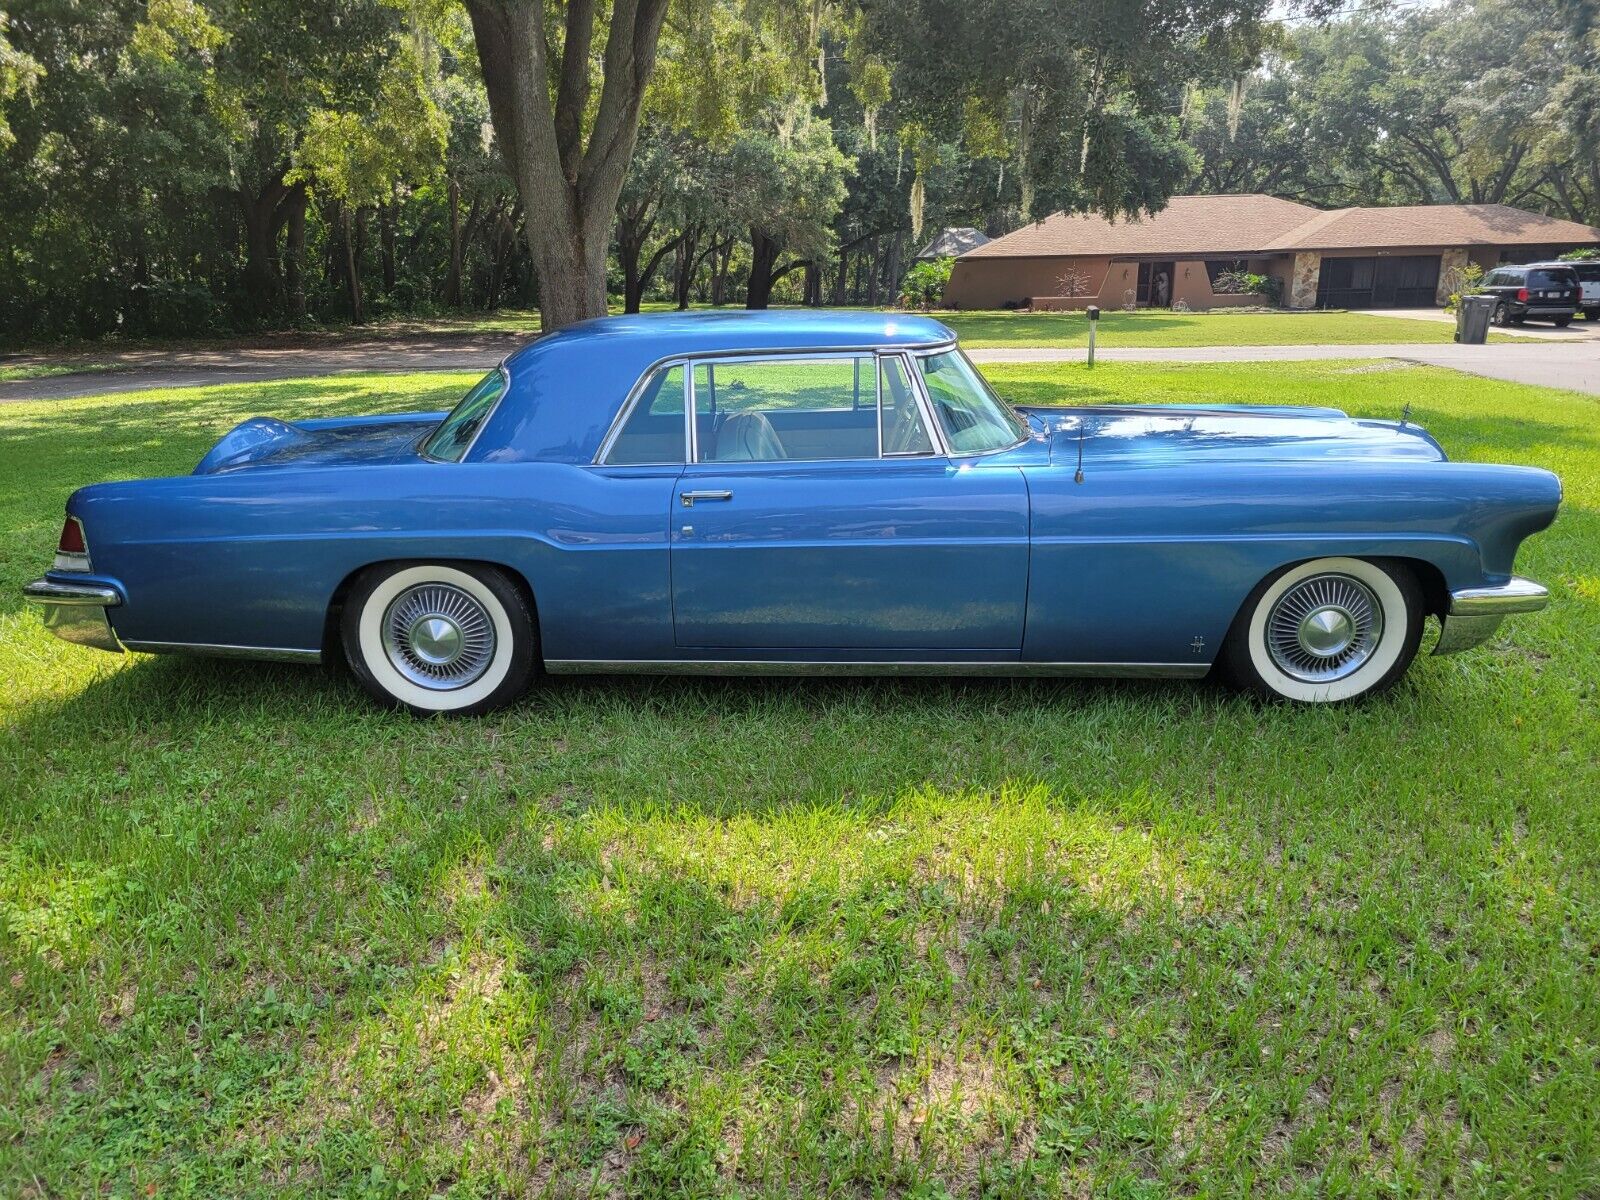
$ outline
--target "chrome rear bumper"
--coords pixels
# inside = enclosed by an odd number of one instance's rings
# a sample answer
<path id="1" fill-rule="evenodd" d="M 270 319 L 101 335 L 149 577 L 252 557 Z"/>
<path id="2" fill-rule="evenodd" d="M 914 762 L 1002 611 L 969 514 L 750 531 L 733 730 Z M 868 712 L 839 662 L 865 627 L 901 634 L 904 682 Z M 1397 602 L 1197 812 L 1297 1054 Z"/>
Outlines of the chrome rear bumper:
<path id="1" fill-rule="evenodd" d="M 1549 593 L 1545 586 L 1521 577 L 1512 577 L 1506 584 L 1490 587 L 1464 589 L 1452 593 L 1448 612 L 1441 620 L 1441 634 L 1433 654 L 1451 654 L 1474 647 L 1491 637 L 1506 615 L 1540 611 L 1548 605 Z"/>
<path id="2" fill-rule="evenodd" d="M 78 644 L 120 653 L 123 649 L 110 624 L 106 610 L 121 604 L 122 598 L 114 588 L 97 584 L 68 584 L 42 577 L 26 585 L 23 590 L 24 600 L 41 605 L 44 626 L 62 639 Z"/>

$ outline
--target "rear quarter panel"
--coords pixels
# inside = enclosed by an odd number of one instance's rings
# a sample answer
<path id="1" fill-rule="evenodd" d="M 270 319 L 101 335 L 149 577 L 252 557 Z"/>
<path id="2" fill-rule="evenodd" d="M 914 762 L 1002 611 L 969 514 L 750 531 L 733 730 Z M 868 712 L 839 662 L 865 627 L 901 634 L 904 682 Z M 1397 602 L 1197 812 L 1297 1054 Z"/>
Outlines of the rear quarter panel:
<path id="1" fill-rule="evenodd" d="M 1032 509 L 1032 554 L 1024 659 L 1034 661 L 1191 663 L 1213 659 L 1242 603 L 1262 578 L 1289 564 L 1323 556 L 1390 557 L 1420 560 L 1435 567 L 1449 590 L 1501 582 L 1510 575 L 1517 547 L 1524 538 L 1551 523 L 1561 493 L 1555 476 L 1537 469 L 1464 463 L 1352 461 L 1099 467 L 1089 469 L 1082 484 L 1058 466 L 1026 469 Z"/>
<path id="2" fill-rule="evenodd" d="M 301 649 L 320 648 L 330 599 L 349 576 L 374 562 L 413 558 L 478 561 L 508 567 L 525 580 L 535 594 L 546 655 L 573 655 L 577 643 L 588 656 L 649 657 L 672 645 L 666 535 L 668 504 L 680 467 L 609 472 L 602 468 L 550 463 L 421 463 L 314 470 L 265 470 L 97 485 L 79 491 L 69 506 L 88 530 L 95 573 L 122 589 L 126 603 L 111 614 L 123 641 Z"/>

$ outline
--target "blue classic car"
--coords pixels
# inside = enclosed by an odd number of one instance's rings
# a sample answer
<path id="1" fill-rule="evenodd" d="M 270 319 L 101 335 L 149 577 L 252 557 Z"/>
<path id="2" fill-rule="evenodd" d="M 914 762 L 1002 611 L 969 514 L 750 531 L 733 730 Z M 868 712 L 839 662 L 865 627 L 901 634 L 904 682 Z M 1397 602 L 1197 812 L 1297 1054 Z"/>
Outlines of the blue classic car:
<path id="1" fill-rule="evenodd" d="M 74 493 L 53 570 L 25 590 L 60 636 L 108 650 L 177 651 L 311 661 L 340 654 L 379 701 L 419 713 L 480 713 L 512 701 L 542 672 L 895 673 L 1199 677 L 1211 672 L 1273 698 L 1330 702 L 1369 694 L 1394 682 L 1413 660 L 1428 614 L 1442 621 L 1439 653 L 1481 643 L 1506 614 L 1541 609 L 1547 590 L 1512 573 L 1518 544 L 1554 520 L 1560 483 L 1545 470 L 1452 462 L 1421 428 L 1306 407 L 1013 408 L 996 396 L 939 322 L 879 313 L 735 313 L 595 320 L 531 342 L 478 382 L 451 412 L 292 422 L 255 417 L 223 437 L 189 476 L 99 484 Z"/>

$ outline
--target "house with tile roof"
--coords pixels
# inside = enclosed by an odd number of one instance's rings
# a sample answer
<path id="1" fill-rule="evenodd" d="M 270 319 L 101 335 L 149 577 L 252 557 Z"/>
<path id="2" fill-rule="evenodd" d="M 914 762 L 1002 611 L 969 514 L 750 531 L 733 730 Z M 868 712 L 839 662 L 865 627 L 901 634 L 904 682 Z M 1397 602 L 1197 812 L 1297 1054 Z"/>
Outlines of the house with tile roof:
<path id="1" fill-rule="evenodd" d="M 1577 247 L 1600 246 L 1600 228 L 1496 204 L 1347 208 L 1328 211 L 1265 195 L 1175 196 L 1162 211 L 1135 219 L 1059 213 L 968 251 L 956 259 L 944 302 L 954 308 L 1032 307 L 1036 310 L 1184 306 L 1199 310 L 1266 303 L 1261 295 L 1229 293 L 1226 275 L 1244 271 L 1277 279 L 1282 305 L 1298 309 L 1431 307 L 1445 302 L 1461 269 L 1472 261 L 1487 270 L 1503 262 L 1537 261 Z"/>

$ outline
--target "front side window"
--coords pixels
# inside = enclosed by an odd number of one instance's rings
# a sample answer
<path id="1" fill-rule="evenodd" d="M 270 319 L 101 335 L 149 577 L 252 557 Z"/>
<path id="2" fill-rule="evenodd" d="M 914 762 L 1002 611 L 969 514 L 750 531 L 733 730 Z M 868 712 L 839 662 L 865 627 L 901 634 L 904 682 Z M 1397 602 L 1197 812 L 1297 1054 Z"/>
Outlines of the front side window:
<path id="1" fill-rule="evenodd" d="M 846 356 L 826 359 L 796 358 L 698 363 L 693 369 L 698 461 L 739 462 L 876 458 L 879 446 L 876 364 L 871 356 Z"/>
<path id="2" fill-rule="evenodd" d="M 605 458 L 607 465 L 679 464 L 685 461 L 685 369 L 680 363 L 656 370 L 645 383 L 633 408 Z"/>
<path id="3" fill-rule="evenodd" d="M 423 446 L 423 453 L 435 459 L 453 462 L 460 461 L 507 387 L 507 379 L 503 370 L 496 368 L 473 386 L 429 436 Z"/>
<path id="4" fill-rule="evenodd" d="M 952 350 L 920 358 L 919 363 L 936 418 L 940 422 L 952 450 L 957 453 L 974 453 L 996 450 L 1014 445 L 1026 435 L 1025 427 L 1013 411 L 996 396 L 970 362 L 958 351 Z"/>

